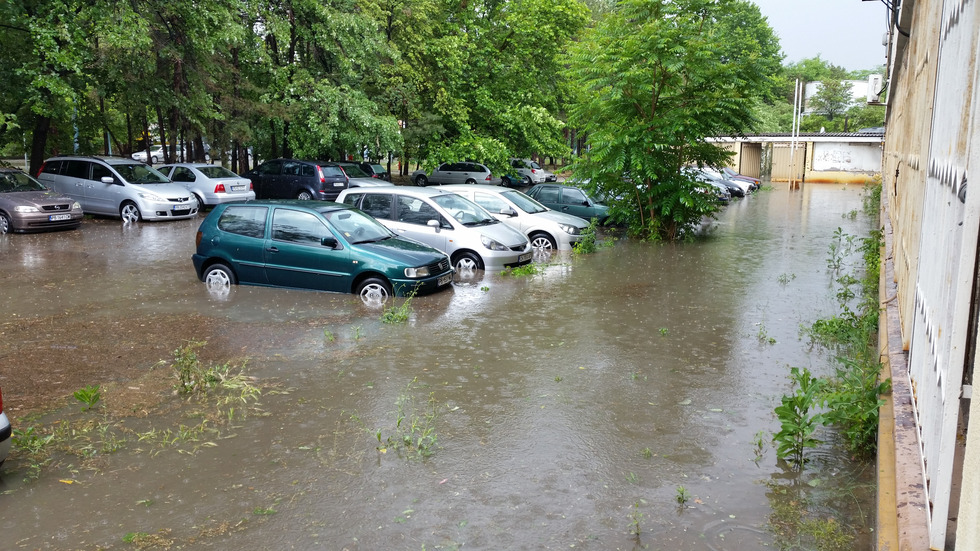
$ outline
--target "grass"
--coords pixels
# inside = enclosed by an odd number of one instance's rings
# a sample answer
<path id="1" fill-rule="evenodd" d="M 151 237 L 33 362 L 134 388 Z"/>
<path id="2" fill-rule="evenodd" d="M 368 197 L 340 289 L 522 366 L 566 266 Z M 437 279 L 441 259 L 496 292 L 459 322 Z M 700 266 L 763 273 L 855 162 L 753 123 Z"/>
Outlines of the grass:
<path id="1" fill-rule="evenodd" d="M 378 452 L 385 455 L 390 449 L 399 452 L 406 452 L 411 456 L 419 458 L 427 458 L 435 452 L 438 441 L 436 423 L 444 406 L 436 401 L 434 393 L 430 392 L 427 397 L 423 398 L 417 394 L 418 379 L 414 378 L 403 390 L 396 400 L 393 425 L 386 428 L 368 429 L 361 418 L 355 413 L 348 414 L 348 418 L 370 433 L 376 439 Z"/>
<path id="2" fill-rule="evenodd" d="M 395 324 L 407 322 L 411 313 L 411 303 L 416 293 L 412 291 L 399 306 L 385 307 L 381 317 L 382 323 L 389 324 Z"/>

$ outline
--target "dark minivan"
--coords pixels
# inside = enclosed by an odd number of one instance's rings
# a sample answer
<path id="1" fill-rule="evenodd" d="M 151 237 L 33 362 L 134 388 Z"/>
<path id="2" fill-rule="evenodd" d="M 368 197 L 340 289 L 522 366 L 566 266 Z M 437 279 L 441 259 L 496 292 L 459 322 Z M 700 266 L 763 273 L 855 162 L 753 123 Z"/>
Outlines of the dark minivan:
<path id="1" fill-rule="evenodd" d="M 335 200 L 341 191 L 348 187 L 348 177 L 340 166 L 334 163 L 279 158 L 265 162 L 242 176 L 250 179 L 257 199 Z"/>
<path id="2" fill-rule="evenodd" d="M 374 219 L 357 209 L 332 202 L 286 201 L 256 201 L 217 205 L 200 225 L 196 238 L 196 253 L 191 257 L 198 276 L 213 294 L 225 294 L 235 283 L 308 289 L 358 294 L 368 304 L 383 303 L 389 296 L 427 293 L 443 289 L 450 285 L 454 273 L 447 255 L 427 245 L 398 236 Z"/>

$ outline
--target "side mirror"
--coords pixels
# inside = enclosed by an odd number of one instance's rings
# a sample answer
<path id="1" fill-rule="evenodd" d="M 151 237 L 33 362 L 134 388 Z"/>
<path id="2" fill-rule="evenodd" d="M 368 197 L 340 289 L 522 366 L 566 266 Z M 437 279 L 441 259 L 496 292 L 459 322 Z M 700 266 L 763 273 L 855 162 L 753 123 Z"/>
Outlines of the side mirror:
<path id="1" fill-rule="evenodd" d="M 321 245 L 334 249 L 338 246 L 338 242 L 336 238 L 331 236 L 321 238 Z"/>
<path id="2" fill-rule="evenodd" d="M 503 207 L 499 212 L 499 214 L 506 216 L 513 217 L 517 216 L 517 214 L 512 208 L 508 207 Z"/>
<path id="3" fill-rule="evenodd" d="M 115 182 L 114 178 L 110 176 L 104 176 L 99 180 L 103 183 L 108 184 L 114 184 Z"/>
<path id="4" fill-rule="evenodd" d="M 441 226 L 440 221 L 435 219 L 431 219 L 427 221 L 426 225 L 429 227 L 435 228 L 437 231 Z"/>

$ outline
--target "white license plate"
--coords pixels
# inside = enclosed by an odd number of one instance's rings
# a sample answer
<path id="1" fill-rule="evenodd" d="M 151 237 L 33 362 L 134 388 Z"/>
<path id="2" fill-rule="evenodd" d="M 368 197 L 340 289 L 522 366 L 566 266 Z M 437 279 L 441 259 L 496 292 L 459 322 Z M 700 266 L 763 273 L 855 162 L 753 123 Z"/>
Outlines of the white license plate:
<path id="1" fill-rule="evenodd" d="M 526 253 L 524 254 L 519 256 L 518 261 L 518 262 L 522 262 L 529 261 L 532 257 L 532 253 Z"/>
<path id="2" fill-rule="evenodd" d="M 344 183 L 342 182 L 336 182 L 332 185 L 335 187 L 344 187 Z"/>
<path id="3" fill-rule="evenodd" d="M 173 211 L 179 211 L 188 210 L 190 209 L 190 205 L 186 203 L 182 204 L 173 205 L 172 210 Z"/>
<path id="4" fill-rule="evenodd" d="M 58 214 L 54 215 L 50 215 L 49 217 L 49 221 L 56 221 L 69 220 L 71 216 L 68 214 Z"/>
<path id="5" fill-rule="evenodd" d="M 247 188 L 246 187 L 245 185 L 234 185 L 230 187 L 232 191 L 243 191 Z"/>
<path id="6" fill-rule="evenodd" d="M 451 282 L 452 278 L 452 274 L 451 273 L 440 277 L 437 281 L 437 286 L 442 286 L 447 284 Z"/>

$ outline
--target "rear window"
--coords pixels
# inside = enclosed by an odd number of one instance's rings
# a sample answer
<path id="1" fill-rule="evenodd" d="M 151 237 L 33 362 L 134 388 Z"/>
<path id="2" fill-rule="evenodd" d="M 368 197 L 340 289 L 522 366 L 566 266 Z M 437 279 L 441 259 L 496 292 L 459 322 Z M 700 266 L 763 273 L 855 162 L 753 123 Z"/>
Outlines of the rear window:
<path id="1" fill-rule="evenodd" d="M 338 177 L 343 177 L 344 173 L 342 169 L 338 166 L 322 166 L 321 168 L 325 177 L 331 177 L 329 176 Z"/>
<path id="2" fill-rule="evenodd" d="M 217 166 L 206 166 L 197 168 L 203 174 L 209 178 L 215 179 L 220 178 L 238 178 L 239 176 L 233 172 L 223 167 Z"/>
<path id="3" fill-rule="evenodd" d="M 229 206 L 221 215 L 217 223 L 218 229 L 227 232 L 244 236 L 258 238 L 264 238 L 268 209 L 267 207 L 248 206 Z"/>
<path id="4" fill-rule="evenodd" d="M 53 161 L 47 161 L 42 167 L 41 173 L 58 174 L 60 171 L 62 161 L 58 160 Z"/>

